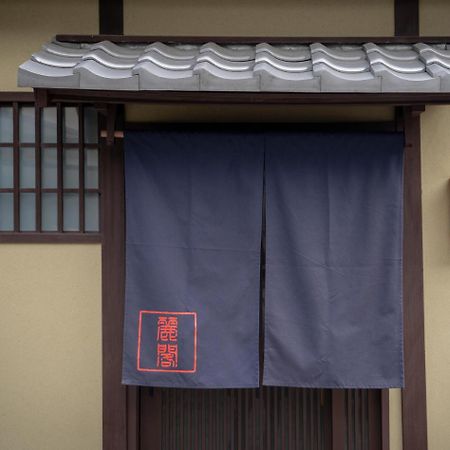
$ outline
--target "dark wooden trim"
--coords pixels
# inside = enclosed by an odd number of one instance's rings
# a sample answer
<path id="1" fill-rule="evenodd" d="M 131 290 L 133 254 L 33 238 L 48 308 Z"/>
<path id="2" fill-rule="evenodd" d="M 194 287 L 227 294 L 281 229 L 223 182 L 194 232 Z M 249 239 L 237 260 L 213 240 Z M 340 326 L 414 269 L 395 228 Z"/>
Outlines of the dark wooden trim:
<path id="1" fill-rule="evenodd" d="M 79 159 L 78 157 L 79 171 L 78 183 L 79 195 L 79 228 L 80 232 L 85 232 L 85 150 L 84 143 L 85 139 L 84 126 L 84 110 L 83 106 L 77 106 L 78 116 L 78 125 L 79 129 L 78 140 L 79 140 L 78 145 Z"/>
<path id="2" fill-rule="evenodd" d="M 137 122 L 125 122 L 124 131 L 134 131 L 169 130 L 184 130 L 227 129 L 231 128 L 235 129 L 250 130 L 263 130 L 272 129 L 286 131 L 350 131 L 373 132 L 392 132 L 396 131 L 396 121 L 387 121 L 385 122 L 341 122 L 327 123 L 321 122 L 285 124 L 287 123 L 270 123 L 272 122 L 253 124 L 255 123 L 186 123 L 159 123 Z"/>
<path id="3" fill-rule="evenodd" d="M 18 102 L 22 103 L 25 102 L 34 103 L 35 97 L 35 96 L 34 92 L 9 91 L 0 91 L 0 103 L 5 103 Z"/>
<path id="4" fill-rule="evenodd" d="M 404 367 L 405 387 L 402 392 L 403 444 L 403 450 L 427 450 L 427 420 L 426 397 L 424 324 L 423 266 L 422 231 L 421 182 L 420 114 L 425 108 L 405 108 L 404 116 L 405 149 L 404 172 L 404 216 L 403 281 L 404 351 Z"/>
<path id="5" fill-rule="evenodd" d="M 395 0 L 394 6 L 395 22 L 395 35 L 400 37 L 401 36 L 418 36 L 420 32 L 419 29 L 419 0 Z"/>
<path id="6" fill-rule="evenodd" d="M 142 387 L 140 392 L 141 398 L 140 421 L 142 425 L 140 435 L 140 443 L 142 450 L 148 449 L 149 445 L 152 445 L 151 450 L 161 450 L 162 419 L 161 414 L 162 400 L 161 389 L 156 388 Z M 197 442 L 193 450 L 199 447 Z"/>
<path id="7" fill-rule="evenodd" d="M 18 102 L 14 102 L 13 105 L 13 181 L 14 203 L 14 231 L 19 233 L 20 227 L 20 197 L 19 193 L 20 183 L 20 157 L 19 134 L 19 107 Z"/>
<path id="8" fill-rule="evenodd" d="M 64 182 L 63 177 L 64 163 L 63 144 L 64 122 L 64 118 L 62 105 L 59 102 L 57 105 L 57 230 L 62 233 L 63 229 L 64 215 L 63 209 L 64 207 L 63 194 L 63 190 Z"/>
<path id="9" fill-rule="evenodd" d="M 346 389 L 333 389 L 332 394 L 332 450 L 345 450 L 346 448 L 347 415 L 346 408 Z"/>
<path id="10" fill-rule="evenodd" d="M 390 427 L 389 404 L 389 390 L 384 388 L 381 392 L 381 450 L 389 450 L 390 444 Z"/>
<path id="11" fill-rule="evenodd" d="M 450 93 L 299 93 L 277 92 L 239 92 L 189 91 L 120 91 L 73 89 L 48 89 L 48 101 L 53 103 L 57 102 L 120 103 L 137 103 L 174 104 L 180 103 L 201 104 L 263 104 L 322 105 L 326 104 L 339 105 L 349 104 L 356 105 L 392 105 L 401 106 L 431 104 L 450 104 Z"/>
<path id="12" fill-rule="evenodd" d="M 0 232 L 0 243 L 55 243 L 102 243 L 102 237 L 100 233 L 70 233 L 48 232 L 22 232 L 18 233 L 14 232 Z"/>
<path id="13" fill-rule="evenodd" d="M 41 151 L 41 114 L 42 110 L 35 104 L 35 179 L 36 199 L 35 197 L 36 205 L 36 231 L 40 232 L 42 229 L 42 204 L 41 181 L 42 156 Z"/>
<path id="14" fill-rule="evenodd" d="M 102 212 L 103 235 L 102 258 L 102 329 L 103 381 L 103 450 L 127 450 L 127 428 L 129 423 L 128 414 L 130 407 L 127 396 L 127 387 L 121 384 L 121 379 L 123 336 L 125 261 L 125 232 L 123 155 L 122 140 L 116 140 L 113 145 L 107 147 L 105 139 L 100 139 L 100 149 L 102 173 L 102 199 L 103 203 Z M 107 119 L 101 116 L 101 123 Z"/>
<path id="15" fill-rule="evenodd" d="M 382 430 L 381 426 L 382 422 L 381 394 L 381 390 L 377 389 L 368 389 L 368 408 L 369 440 L 369 450 L 380 450 L 382 447 Z"/>
<path id="16" fill-rule="evenodd" d="M 264 42 L 271 44 L 308 44 L 316 42 L 320 42 L 324 44 L 360 44 L 369 42 L 373 42 L 379 44 L 413 44 L 419 42 L 429 43 L 430 44 L 450 42 L 450 36 L 420 36 L 416 33 L 410 33 L 409 35 L 376 37 L 373 36 L 353 37 L 287 36 L 182 36 L 138 35 L 106 34 L 92 35 L 60 34 L 56 35 L 56 39 L 63 42 L 82 43 L 94 43 L 107 40 L 117 43 L 146 44 L 158 41 L 166 43 L 197 44 L 203 44 L 211 41 L 222 45 L 237 44 L 244 44 L 253 45 Z M 401 0 L 410 4 L 412 0 Z"/>
<path id="17" fill-rule="evenodd" d="M 137 386 L 126 386 L 127 394 L 127 450 L 136 450 L 140 449 L 140 392 L 141 388 Z"/>
<path id="18" fill-rule="evenodd" d="M 99 30 L 100 34 L 105 34 L 123 35 L 123 0 L 98 0 L 99 12 Z"/>

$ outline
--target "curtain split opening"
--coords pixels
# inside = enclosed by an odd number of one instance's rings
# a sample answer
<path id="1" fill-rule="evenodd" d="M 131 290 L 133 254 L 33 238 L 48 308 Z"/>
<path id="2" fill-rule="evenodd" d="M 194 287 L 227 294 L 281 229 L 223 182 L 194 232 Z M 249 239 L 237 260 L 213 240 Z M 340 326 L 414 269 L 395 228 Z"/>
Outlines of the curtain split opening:
<path id="1" fill-rule="evenodd" d="M 126 295 L 123 366 L 123 383 L 140 385 L 200 388 L 241 388 L 263 385 L 329 388 L 382 388 L 403 386 L 402 317 L 402 190 L 403 136 L 396 133 L 320 133 L 237 131 L 156 131 L 130 132 L 125 137 L 126 222 Z M 263 222 L 265 230 L 265 282 L 261 283 L 261 249 Z M 264 364 L 259 368 L 261 331 L 263 340 Z M 260 319 L 261 296 L 264 301 Z"/>

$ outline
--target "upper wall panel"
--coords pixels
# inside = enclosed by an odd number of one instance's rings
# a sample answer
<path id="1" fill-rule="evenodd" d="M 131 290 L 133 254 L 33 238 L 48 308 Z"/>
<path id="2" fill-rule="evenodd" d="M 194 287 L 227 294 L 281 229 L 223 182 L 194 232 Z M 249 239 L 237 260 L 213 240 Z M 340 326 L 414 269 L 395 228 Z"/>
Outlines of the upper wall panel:
<path id="1" fill-rule="evenodd" d="M 444 36 L 450 34 L 450 1 L 446 0 L 420 0 L 420 34 L 423 36 Z"/>
<path id="2" fill-rule="evenodd" d="M 35 50 L 37 45 L 48 40 L 49 36 L 59 33 L 94 34 L 98 33 L 98 7 L 97 0 L 31 0 L 7 1 L 0 1 L 0 27 L 1 31 L 0 48 L 0 58 L 2 62 L 0 66 L 0 91 L 10 90 L 17 90 L 17 67 Z"/>
<path id="3" fill-rule="evenodd" d="M 124 0 L 124 34 L 162 35 L 204 35 L 267 36 L 386 36 L 394 34 L 394 0 L 279 0 L 152 0 Z"/>

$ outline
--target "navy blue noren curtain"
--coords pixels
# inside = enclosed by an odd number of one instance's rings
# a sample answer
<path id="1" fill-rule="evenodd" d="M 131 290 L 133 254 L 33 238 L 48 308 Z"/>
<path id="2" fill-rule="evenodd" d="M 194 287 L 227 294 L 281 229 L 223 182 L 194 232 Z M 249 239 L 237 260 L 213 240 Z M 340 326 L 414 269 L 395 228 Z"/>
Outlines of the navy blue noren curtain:
<path id="1" fill-rule="evenodd" d="M 123 372 L 123 383 L 154 386 L 227 388 L 258 386 L 259 290 L 263 177 L 266 185 L 266 252 L 263 385 L 329 388 L 382 388 L 403 386 L 402 317 L 402 187 L 403 135 L 395 133 L 323 133 L 171 130 L 127 133 L 125 137 L 126 201 L 126 299 Z"/>
<path id="2" fill-rule="evenodd" d="M 402 315 L 402 202 L 403 136 L 399 134 L 353 134 L 275 133 L 267 136 L 266 145 L 266 276 L 264 384 L 269 385 L 334 388 L 382 388 L 403 386 Z"/>
<path id="3" fill-rule="evenodd" d="M 123 372 L 123 382 L 127 384 L 178 387 L 256 387 L 259 382 L 259 286 L 263 174 L 263 150 L 256 135 L 250 133 L 174 131 L 130 132 L 125 137 L 126 227 L 126 297 Z"/>

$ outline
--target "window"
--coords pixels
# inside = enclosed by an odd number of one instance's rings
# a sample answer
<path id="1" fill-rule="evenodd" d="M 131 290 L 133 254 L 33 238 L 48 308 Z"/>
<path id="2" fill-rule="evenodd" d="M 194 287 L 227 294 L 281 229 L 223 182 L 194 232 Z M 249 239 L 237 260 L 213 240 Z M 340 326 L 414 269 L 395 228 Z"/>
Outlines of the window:
<path id="1" fill-rule="evenodd" d="M 78 105 L 73 106 L 57 104 L 55 107 L 35 108 L 33 104 L 13 102 L 0 104 L 0 233 L 68 233 L 91 234 L 100 232 L 100 204 L 99 153 L 97 113 L 93 107 Z"/>

